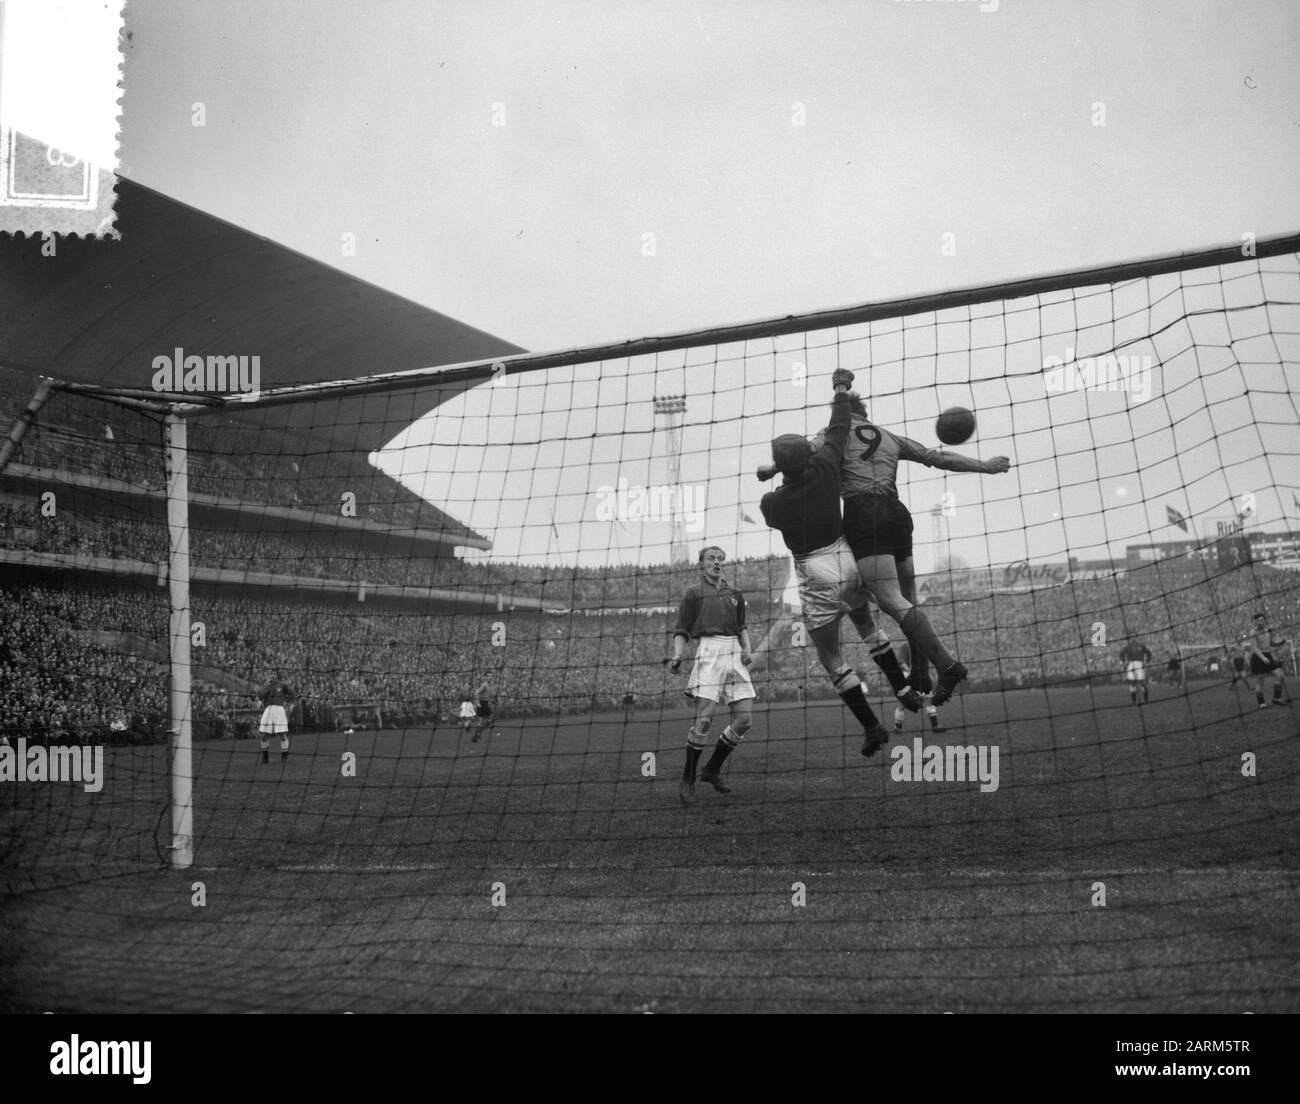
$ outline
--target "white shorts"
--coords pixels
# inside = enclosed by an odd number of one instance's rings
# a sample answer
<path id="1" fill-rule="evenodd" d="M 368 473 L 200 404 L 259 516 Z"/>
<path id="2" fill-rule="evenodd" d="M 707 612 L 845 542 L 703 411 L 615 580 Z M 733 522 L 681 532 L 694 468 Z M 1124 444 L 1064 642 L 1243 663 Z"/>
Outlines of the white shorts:
<path id="1" fill-rule="evenodd" d="M 755 698 L 756 692 L 747 669 L 741 660 L 742 649 L 738 638 L 726 636 L 705 636 L 699 638 L 694 662 L 687 686 L 688 695 L 722 704 Z"/>
<path id="2" fill-rule="evenodd" d="M 459 715 L 460 719 L 472 719 L 476 717 L 477 713 L 475 704 L 471 701 L 465 701 L 460 704 Z"/>
<path id="3" fill-rule="evenodd" d="M 289 729 L 288 718 L 285 708 L 281 705 L 268 705 L 263 710 L 259 723 L 259 732 L 265 734 L 287 733 Z"/>
<path id="4" fill-rule="evenodd" d="M 871 594 L 862 578 L 851 549 L 842 535 L 832 544 L 795 559 L 795 568 L 799 583 L 799 593 L 804 622 L 808 628 L 815 629 L 833 622 L 846 612 L 866 606 L 871 601 Z"/>
<path id="5" fill-rule="evenodd" d="M 1127 665 L 1125 675 L 1126 680 L 1137 682 L 1146 680 L 1144 664 L 1140 661 L 1130 661 Z"/>

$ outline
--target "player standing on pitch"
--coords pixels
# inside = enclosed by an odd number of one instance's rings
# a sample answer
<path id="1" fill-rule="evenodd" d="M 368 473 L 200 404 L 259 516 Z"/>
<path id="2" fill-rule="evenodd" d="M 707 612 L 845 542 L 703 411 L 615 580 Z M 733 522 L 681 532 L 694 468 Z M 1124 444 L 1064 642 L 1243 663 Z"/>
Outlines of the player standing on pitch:
<path id="1" fill-rule="evenodd" d="M 887 636 L 873 624 L 869 611 L 870 594 L 842 532 L 840 497 L 840 469 L 851 420 L 851 404 L 859 397 L 850 391 L 851 373 L 835 372 L 833 413 L 822 444 L 815 453 L 805 436 L 794 434 L 781 435 L 771 442 L 773 467 L 785 477 L 781 486 L 763 497 L 759 506 L 769 527 L 778 530 L 794 558 L 803 617 L 820 660 L 838 694 L 864 728 L 863 756 L 873 756 L 889 738 L 868 702 L 857 673 L 842 655 L 840 623 L 846 610 L 879 667 L 884 671 L 901 703 L 914 711 L 920 708 L 919 698 L 908 686 Z M 760 469 L 759 478 L 764 480 L 771 469 Z"/>
<path id="2" fill-rule="evenodd" d="M 914 671 L 926 657 L 940 673 L 930 704 L 938 708 L 948 701 L 955 687 L 967 676 L 967 670 L 945 647 L 917 602 L 913 555 L 913 519 L 898 495 L 896 480 L 899 460 L 908 460 L 947 471 L 998 474 L 1009 471 L 1010 459 L 1000 456 L 987 461 L 925 447 L 871 423 L 861 399 L 853 402 L 849 442 L 842 465 L 842 491 L 844 498 L 844 532 L 866 584 L 874 593 L 880 608 L 896 621 L 907 638 Z M 851 384 L 854 373 L 839 369 L 845 379 Z"/>
<path id="3" fill-rule="evenodd" d="M 1276 706 L 1284 706 L 1283 696 L 1285 685 L 1283 664 L 1275 657 L 1275 651 L 1287 643 L 1286 639 L 1274 633 L 1269 624 L 1266 614 L 1262 611 L 1254 614 L 1254 633 L 1248 644 L 1250 655 L 1250 673 L 1262 679 L 1253 687 L 1259 708 L 1267 708 L 1262 690 L 1263 679 L 1271 674 L 1274 680 L 1272 704 Z"/>
<path id="4" fill-rule="evenodd" d="M 272 735 L 279 735 L 282 761 L 287 760 L 289 748 L 289 723 L 285 704 L 294 698 L 293 692 L 281 679 L 281 672 L 276 669 L 274 679 L 264 687 L 261 693 L 263 709 L 259 722 L 259 740 L 262 763 L 269 763 L 269 740 Z"/>
<path id="5" fill-rule="evenodd" d="M 1236 683 L 1240 680 L 1259 696 L 1252 678 L 1247 671 L 1245 655 L 1241 641 L 1234 640 L 1224 645 L 1224 653 L 1227 658 L 1232 675 L 1229 686 L 1229 690 L 1235 690 Z M 1243 635 L 1242 640 L 1247 639 Z"/>
<path id="6" fill-rule="evenodd" d="M 744 597 L 724 580 L 721 572 L 727 556 L 721 548 L 709 545 L 699 552 L 700 582 L 688 588 L 682 599 L 673 638 L 673 653 L 667 662 L 674 673 L 679 672 L 689 640 L 698 641 L 694 663 L 685 693 L 697 702 L 696 721 L 688 732 L 686 760 L 679 791 L 683 803 L 694 801 L 697 764 L 708 739 L 713 715 L 718 705 L 730 705 L 730 719 L 698 779 L 722 793 L 731 792 L 719 773 L 728 755 L 737 747 L 753 723 L 749 701 L 757 696 L 747 669 L 752 660 Z"/>
<path id="7" fill-rule="evenodd" d="M 1140 687 L 1143 702 L 1149 701 L 1149 689 L 1146 668 L 1154 660 L 1151 651 L 1134 636 L 1130 635 L 1118 658 L 1125 664 L 1125 678 L 1128 683 L 1132 703 L 1137 705 L 1137 695 Z"/>
<path id="8" fill-rule="evenodd" d="M 485 729 L 491 726 L 493 719 L 493 710 L 488 696 L 490 692 L 489 682 L 488 678 L 484 678 L 474 690 L 471 696 L 477 703 L 475 707 L 476 727 L 474 736 L 470 742 L 478 742 L 481 738 Z"/>
<path id="9" fill-rule="evenodd" d="M 467 732 L 476 724 L 477 709 L 473 697 L 473 690 L 461 700 L 458 712 L 459 726 L 463 734 Z"/>

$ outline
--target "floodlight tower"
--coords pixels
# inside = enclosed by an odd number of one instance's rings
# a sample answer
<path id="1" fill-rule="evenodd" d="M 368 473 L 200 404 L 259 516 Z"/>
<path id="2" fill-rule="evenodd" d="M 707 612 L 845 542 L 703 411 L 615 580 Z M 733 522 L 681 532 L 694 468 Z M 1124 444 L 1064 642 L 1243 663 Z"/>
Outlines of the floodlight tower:
<path id="1" fill-rule="evenodd" d="M 673 503 L 670 527 L 670 559 L 673 564 L 689 561 L 689 550 L 686 542 L 682 512 L 681 467 L 681 427 L 686 408 L 686 395 L 655 396 L 654 401 L 656 419 L 662 419 L 666 431 L 670 482 L 673 489 Z"/>
<path id="2" fill-rule="evenodd" d="M 932 507 L 931 511 L 934 570 L 951 570 L 950 536 L 948 520 L 949 507 L 946 501 L 942 500 Z"/>

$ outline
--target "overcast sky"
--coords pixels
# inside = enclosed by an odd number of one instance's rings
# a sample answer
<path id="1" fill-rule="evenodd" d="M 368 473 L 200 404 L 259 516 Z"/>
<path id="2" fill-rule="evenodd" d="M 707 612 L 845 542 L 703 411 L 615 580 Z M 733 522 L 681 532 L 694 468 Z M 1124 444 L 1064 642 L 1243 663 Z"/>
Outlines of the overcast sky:
<path id="1" fill-rule="evenodd" d="M 1300 229 L 1300 7 L 1290 2 L 1155 3 L 1054 0 L 978 2 L 490 3 L 133 0 L 122 170 L 143 183 L 530 349 L 549 349 L 806 311 L 1202 247 Z M 1016 396 L 997 382 L 1010 359 L 1032 371 L 1048 348 L 1009 349 L 1001 369 L 970 368 L 979 385 L 962 386 L 964 369 L 935 363 L 877 385 L 877 417 L 931 444 L 938 405 L 976 405 L 981 433 L 965 451 L 1011 455 L 1021 468 L 998 481 L 969 476 L 906 485 L 922 537 L 929 533 L 925 512 L 946 488 L 960 494 L 951 529 L 958 553 L 975 562 L 1000 556 L 985 534 L 1010 533 L 1009 549 L 1043 557 L 1121 551 L 1125 540 L 1181 535 L 1163 526 L 1165 496 L 1208 520 L 1245 489 L 1260 491 L 1260 520 L 1277 526 L 1299 480 L 1294 446 L 1260 458 L 1271 430 L 1245 430 L 1259 420 L 1235 367 L 1218 413 L 1202 419 L 1200 439 L 1175 440 L 1172 390 L 1136 407 L 1127 395 Z M 498 557 L 555 555 L 552 515 L 566 559 L 662 555 L 662 531 L 594 525 L 599 488 L 618 479 L 664 483 L 663 436 L 650 435 L 649 396 L 673 389 L 693 396 L 683 441 L 690 479 L 708 485 L 708 533 L 749 554 L 771 548 L 766 532 L 738 520 L 741 508 L 757 518 L 752 472 L 772 431 L 816 425 L 833 358 L 817 356 L 806 392 L 788 387 L 791 355 L 776 349 L 734 377 L 706 350 L 703 366 L 635 365 L 625 381 L 603 380 L 597 405 L 574 400 L 562 372 L 527 394 L 547 394 L 546 442 L 524 456 L 510 446 L 523 430 L 503 428 L 520 397 L 480 389 L 403 440 L 466 443 L 473 423 L 492 413 L 493 439 L 478 450 L 406 449 L 407 480 L 432 472 L 444 504 L 496 540 Z M 1091 491 L 1072 495 L 1051 456 L 1085 450 Z M 1164 434 L 1151 457 L 1127 445 L 1145 426 Z M 1265 385 L 1284 398 L 1298 383 L 1279 367 Z M 559 450 L 554 477 L 537 478 L 539 450 Z M 359 236 L 357 256 L 341 256 L 342 233 Z M 1270 409 L 1285 420 L 1296 407 L 1274 397 Z M 206 126 L 192 126 L 194 103 L 204 103 Z M 1153 355 L 1190 357 L 1177 342 Z M 1277 285 L 1294 302 L 1294 275 Z M 1153 480 L 1148 465 L 1176 466 Z"/>

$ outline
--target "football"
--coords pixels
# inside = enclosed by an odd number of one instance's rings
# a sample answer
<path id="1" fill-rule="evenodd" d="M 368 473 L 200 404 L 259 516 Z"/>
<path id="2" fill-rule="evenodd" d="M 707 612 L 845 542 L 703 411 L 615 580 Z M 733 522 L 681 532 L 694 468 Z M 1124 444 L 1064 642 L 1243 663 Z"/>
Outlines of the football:
<path id="1" fill-rule="evenodd" d="M 952 407 L 943 411 L 937 420 L 935 430 L 937 438 L 944 444 L 955 445 L 964 443 L 973 435 L 976 425 L 975 415 L 970 410 L 959 407 Z"/>

